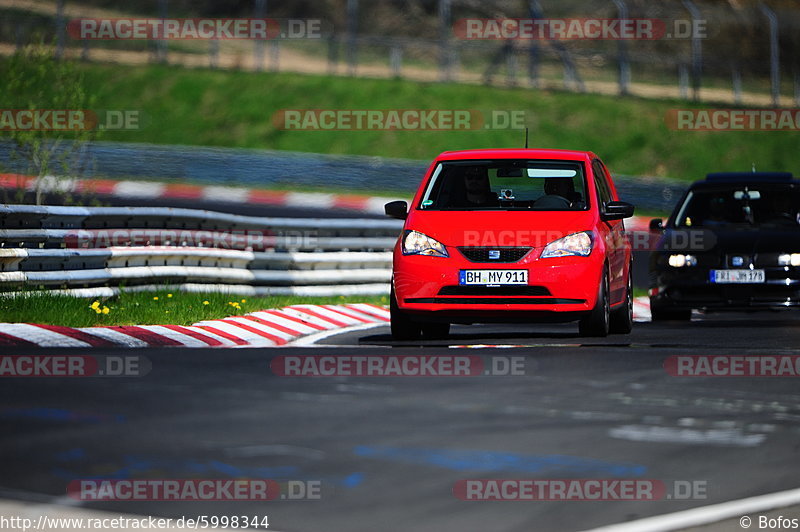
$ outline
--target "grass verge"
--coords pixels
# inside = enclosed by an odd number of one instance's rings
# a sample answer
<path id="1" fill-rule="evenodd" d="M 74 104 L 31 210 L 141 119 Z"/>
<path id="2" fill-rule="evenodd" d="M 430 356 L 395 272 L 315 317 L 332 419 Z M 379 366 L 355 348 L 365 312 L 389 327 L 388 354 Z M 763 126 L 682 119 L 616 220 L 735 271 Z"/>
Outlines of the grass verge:
<path id="1" fill-rule="evenodd" d="M 15 297 L 0 298 L 0 322 L 21 323 L 32 323 L 78 327 L 125 325 L 150 325 L 165 324 L 188 325 L 204 320 L 217 319 L 273 308 L 279 308 L 296 304 L 318 304 L 369 303 L 388 305 L 388 296 L 316 297 L 245 297 L 226 294 L 201 294 L 164 291 L 134 293 L 126 292 L 110 298 L 85 299 L 62 295 L 56 295 L 45 292 L 24 292 Z"/>
<path id="2" fill-rule="evenodd" d="M 468 109 L 489 112 L 496 110 L 523 110 L 527 112 L 531 147 L 591 150 L 602 156 L 614 173 L 698 179 L 710 171 L 748 171 L 754 162 L 760 170 L 792 170 L 796 163 L 796 134 L 792 132 L 701 132 L 669 130 L 664 119 L 670 109 L 704 107 L 700 104 L 677 100 L 657 100 L 529 89 L 296 74 L 290 73 L 228 71 L 159 65 L 130 66 L 126 65 L 78 64 L 84 73 L 87 94 L 94 95 L 97 109 L 140 110 L 144 128 L 130 131 L 105 131 L 102 140 L 269 149 L 336 154 L 355 154 L 430 160 L 441 151 L 485 147 L 522 147 L 524 134 L 519 130 L 478 128 L 464 131 L 424 131 L 378 130 L 348 131 L 314 130 L 286 131 L 273 122 L 273 115 L 284 109 Z M 42 95 L 60 89 L 55 86 L 42 87 Z M 6 59 L 0 59 L 0 71 Z"/>

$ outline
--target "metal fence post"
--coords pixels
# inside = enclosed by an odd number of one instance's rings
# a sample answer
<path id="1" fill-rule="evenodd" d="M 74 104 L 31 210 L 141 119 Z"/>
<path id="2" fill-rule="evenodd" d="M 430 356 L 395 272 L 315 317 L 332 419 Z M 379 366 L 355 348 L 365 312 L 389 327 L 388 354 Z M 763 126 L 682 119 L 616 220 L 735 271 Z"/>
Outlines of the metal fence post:
<path id="1" fill-rule="evenodd" d="M 258 39 L 254 41 L 254 69 L 257 71 L 262 71 L 263 67 L 264 53 L 264 40 Z M 255 0 L 254 7 L 254 18 L 259 19 L 264 19 L 266 12 L 266 0 Z"/>
<path id="2" fill-rule="evenodd" d="M 347 0 L 347 34 L 348 38 L 347 51 L 347 56 L 349 75 L 355 76 L 357 67 L 357 33 L 358 11 L 358 0 Z"/>
<path id="3" fill-rule="evenodd" d="M 733 65 L 732 74 L 732 80 L 734 99 L 734 104 L 741 104 L 742 100 L 742 79 L 741 72 L 738 65 Z"/>
<path id="4" fill-rule="evenodd" d="M 540 51 L 536 39 L 531 39 L 529 47 L 528 75 L 531 86 L 538 88 L 540 84 L 539 79 L 539 73 Z M 529 0 L 528 5 L 528 14 L 531 19 L 537 19 L 537 4 L 536 0 Z"/>
<path id="5" fill-rule="evenodd" d="M 627 95 L 629 92 L 629 87 L 631 75 L 628 55 L 627 44 L 624 39 L 619 39 L 618 44 L 619 91 L 621 95 Z M 619 19 L 626 20 L 628 17 L 628 10 L 624 0 L 613 0 L 618 12 Z"/>
<path id="6" fill-rule="evenodd" d="M 695 30 L 699 25 L 701 14 L 695 5 L 691 0 L 683 0 L 683 5 L 689 12 L 692 19 L 691 54 L 692 64 L 691 68 L 692 96 L 695 101 L 699 100 L 699 93 L 701 85 L 702 69 L 702 42 L 700 38 L 696 33 Z"/>
<path id="7" fill-rule="evenodd" d="M 795 72 L 794 77 L 794 106 L 800 106 L 800 72 Z"/>
<path id="8" fill-rule="evenodd" d="M 770 72 L 771 84 L 772 102 L 775 107 L 780 106 L 780 79 L 779 50 L 778 41 L 779 37 L 778 20 L 775 12 L 764 3 L 760 3 L 759 8 L 769 21 L 770 35 Z"/>
<path id="9" fill-rule="evenodd" d="M 390 63 L 391 69 L 395 78 L 401 78 L 402 60 L 403 51 L 401 46 L 396 43 L 392 43 L 390 50 Z"/>
<path id="10" fill-rule="evenodd" d="M 683 63 L 678 65 L 679 89 L 679 94 L 681 99 L 688 99 L 688 89 L 689 81 L 688 70 L 687 66 Z"/>
<path id="11" fill-rule="evenodd" d="M 163 21 L 167 18 L 168 12 L 168 0 L 159 0 L 159 17 L 162 21 L 162 34 L 157 44 L 157 60 L 163 63 L 167 63 L 167 44 L 163 34 Z"/>
<path id="12" fill-rule="evenodd" d="M 274 39 L 269 42 L 270 52 L 270 70 L 277 72 L 280 67 L 279 60 L 280 62 L 280 43 L 278 39 Z"/>
<path id="13" fill-rule="evenodd" d="M 218 39 L 212 39 L 209 43 L 209 65 L 211 69 L 215 69 L 218 67 L 219 51 L 219 43 Z"/>
<path id="14" fill-rule="evenodd" d="M 55 56 L 57 59 L 61 59 L 64 55 L 65 39 L 65 35 L 64 28 L 65 30 L 64 17 L 64 0 L 58 0 L 56 8 L 55 28 L 57 37 L 57 42 Z"/>
<path id="15" fill-rule="evenodd" d="M 507 85 L 512 86 L 516 86 L 517 82 L 516 78 L 517 74 L 517 68 L 518 64 L 515 46 L 511 45 L 506 50 L 506 63 Z"/>
<path id="16" fill-rule="evenodd" d="M 451 68 L 450 39 L 450 31 L 451 5 L 450 0 L 439 0 L 438 6 L 440 26 L 439 34 L 440 48 L 440 76 L 442 81 L 450 81 L 452 77 Z"/>

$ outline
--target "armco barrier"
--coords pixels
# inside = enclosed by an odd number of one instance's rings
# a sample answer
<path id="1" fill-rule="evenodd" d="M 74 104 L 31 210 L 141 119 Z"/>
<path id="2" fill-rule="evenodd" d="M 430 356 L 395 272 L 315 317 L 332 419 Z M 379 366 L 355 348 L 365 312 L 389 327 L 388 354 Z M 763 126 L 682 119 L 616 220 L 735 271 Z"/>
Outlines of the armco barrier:
<path id="1" fill-rule="evenodd" d="M 0 291 L 8 292 L 21 288 L 45 288 L 88 297 L 118 292 L 121 286 L 131 290 L 167 285 L 191 291 L 221 291 L 255 295 L 288 294 L 330 295 L 343 294 L 380 294 L 389 292 L 391 251 L 403 224 L 397 220 L 365 219 L 272 218 L 251 217 L 200 210 L 164 208 L 36 206 L 28 205 L 0 205 Z"/>

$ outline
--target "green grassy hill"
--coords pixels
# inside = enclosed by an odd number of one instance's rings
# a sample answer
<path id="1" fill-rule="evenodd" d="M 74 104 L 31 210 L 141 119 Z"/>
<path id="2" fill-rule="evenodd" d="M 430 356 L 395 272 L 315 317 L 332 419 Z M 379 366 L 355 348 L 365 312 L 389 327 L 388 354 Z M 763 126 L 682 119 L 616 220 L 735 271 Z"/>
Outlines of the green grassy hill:
<path id="1" fill-rule="evenodd" d="M 666 127 L 665 115 L 670 109 L 692 107 L 688 102 L 651 100 L 513 88 L 500 88 L 465 85 L 275 73 L 258 73 L 189 69 L 157 65 L 133 66 L 82 64 L 87 92 L 96 96 L 95 109 L 134 109 L 143 112 L 145 128 L 137 131 L 103 133 L 102 140 L 274 149 L 337 154 L 356 154 L 421 159 L 429 159 L 444 150 L 486 147 L 522 147 L 525 135 L 519 130 L 419 131 L 288 131 L 275 128 L 272 115 L 283 109 L 426 109 L 525 110 L 530 118 L 530 147 L 592 150 L 605 159 L 613 171 L 620 174 L 653 175 L 695 179 L 710 171 L 749 170 L 754 162 L 760 170 L 796 170 L 797 132 L 702 132 L 672 131 Z"/>

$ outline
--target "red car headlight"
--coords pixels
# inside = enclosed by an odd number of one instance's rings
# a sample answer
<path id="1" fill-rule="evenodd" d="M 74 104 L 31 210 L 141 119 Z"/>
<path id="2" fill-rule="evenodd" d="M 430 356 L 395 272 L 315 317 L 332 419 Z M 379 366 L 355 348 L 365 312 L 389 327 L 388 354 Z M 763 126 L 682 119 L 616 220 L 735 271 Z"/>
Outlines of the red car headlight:
<path id="1" fill-rule="evenodd" d="M 579 232 L 564 237 L 549 243 L 544 249 L 540 258 L 548 258 L 570 256 L 589 256 L 593 247 L 593 240 L 590 232 Z"/>
<path id="2" fill-rule="evenodd" d="M 444 245 L 432 238 L 418 231 L 408 230 L 403 237 L 402 248 L 403 255 L 421 255 L 437 257 L 447 257 L 449 256 Z"/>

